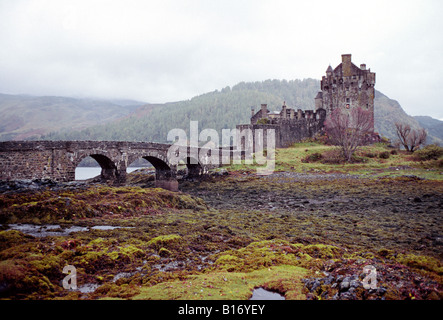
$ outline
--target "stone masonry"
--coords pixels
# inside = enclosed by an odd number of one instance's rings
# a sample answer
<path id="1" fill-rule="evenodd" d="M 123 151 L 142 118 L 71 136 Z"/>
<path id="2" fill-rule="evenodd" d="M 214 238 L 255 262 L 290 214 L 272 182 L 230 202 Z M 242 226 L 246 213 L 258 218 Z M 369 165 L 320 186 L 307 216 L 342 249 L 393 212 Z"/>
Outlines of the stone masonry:
<path id="1" fill-rule="evenodd" d="M 171 164 L 168 160 L 168 154 L 169 144 L 163 144 L 143 142 L 97 141 L 7 141 L 0 143 L 0 180 L 37 179 L 50 179 L 56 181 L 65 182 L 75 180 L 75 169 L 84 157 L 90 156 L 96 160 L 102 168 L 101 175 L 102 179 L 121 184 L 126 181 L 126 167 L 139 158 L 143 158 L 149 161 L 156 169 L 156 186 L 171 190 L 178 191 L 178 183 L 176 179 L 177 165 Z M 215 165 L 206 163 L 187 157 L 184 161 L 188 170 L 188 175 L 195 176 L 205 173 L 209 169 Z M 186 154 L 193 154 L 189 146 Z"/>

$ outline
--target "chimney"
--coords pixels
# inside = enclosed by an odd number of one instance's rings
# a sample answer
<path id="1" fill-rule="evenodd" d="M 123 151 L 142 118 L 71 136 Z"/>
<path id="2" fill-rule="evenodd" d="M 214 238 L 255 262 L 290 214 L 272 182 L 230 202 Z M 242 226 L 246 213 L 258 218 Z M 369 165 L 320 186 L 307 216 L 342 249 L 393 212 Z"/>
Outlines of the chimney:
<path id="1" fill-rule="evenodd" d="M 342 66 L 343 76 L 346 77 L 352 76 L 351 71 L 351 63 L 352 65 L 351 58 L 351 54 L 342 54 Z"/>
<path id="2" fill-rule="evenodd" d="M 255 114 L 255 110 L 253 106 L 251 108 L 251 116 L 252 118 Z"/>
<path id="3" fill-rule="evenodd" d="M 366 69 L 366 64 L 361 64 L 360 67 L 361 70 L 365 71 Z"/>
<path id="4" fill-rule="evenodd" d="M 262 118 L 267 118 L 267 104 L 261 104 L 261 108 Z"/>

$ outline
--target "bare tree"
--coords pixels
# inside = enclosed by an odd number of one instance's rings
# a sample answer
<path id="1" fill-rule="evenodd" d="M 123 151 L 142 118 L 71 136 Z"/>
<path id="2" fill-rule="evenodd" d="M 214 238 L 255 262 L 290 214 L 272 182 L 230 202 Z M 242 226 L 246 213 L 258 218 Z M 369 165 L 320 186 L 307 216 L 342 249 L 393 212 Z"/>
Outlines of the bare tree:
<path id="1" fill-rule="evenodd" d="M 395 123 L 396 128 L 396 132 L 401 144 L 402 144 L 407 151 L 414 152 L 422 145 L 426 142 L 427 132 L 423 129 L 416 130 L 412 130 L 410 126 L 406 124 L 400 123 Z"/>
<path id="2" fill-rule="evenodd" d="M 335 109 L 329 116 L 325 122 L 325 126 L 326 132 L 334 144 L 340 146 L 343 155 L 348 162 L 351 162 L 353 155 L 361 145 L 363 145 L 368 135 L 372 133 L 373 129 L 373 122 L 370 111 L 364 110 L 360 108 L 352 108 L 351 110 L 347 110 L 339 108 Z"/>

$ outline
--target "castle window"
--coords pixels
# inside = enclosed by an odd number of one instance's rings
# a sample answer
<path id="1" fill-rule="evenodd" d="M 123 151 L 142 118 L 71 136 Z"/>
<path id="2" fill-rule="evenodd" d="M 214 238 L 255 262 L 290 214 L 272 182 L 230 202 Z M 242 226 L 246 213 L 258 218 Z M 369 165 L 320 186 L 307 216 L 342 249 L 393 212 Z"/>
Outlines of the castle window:
<path id="1" fill-rule="evenodd" d="M 346 98 L 346 102 L 349 103 L 350 103 L 350 98 Z"/>

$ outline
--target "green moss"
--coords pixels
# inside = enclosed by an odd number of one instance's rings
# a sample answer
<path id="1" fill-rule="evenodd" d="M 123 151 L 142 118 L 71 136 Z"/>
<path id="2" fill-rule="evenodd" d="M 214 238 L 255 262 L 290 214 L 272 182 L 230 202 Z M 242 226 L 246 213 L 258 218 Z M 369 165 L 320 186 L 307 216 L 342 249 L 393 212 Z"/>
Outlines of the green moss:
<path id="1" fill-rule="evenodd" d="M 427 256 L 418 255 L 412 254 L 400 254 L 394 259 L 399 262 L 412 268 L 416 269 L 420 271 L 429 271 L 438 274 L 439 276 L 443 276 L 443 268 L 440 261 L 435 258 Z"/>
<path id="2" fill-rule="evenodd" d="M 225 270 L 231 272 L 237 269 L 241 266 L 243 265 L 243 263 L 241 259 L 235 256 L 229 254 L 225 254 L 220 256 L 219 257 L 215 263 L 218 269 Z"/>
<path id="3" fill-rule="evenodd" d="M 309 271 L 303 268 L 292 266 L 283 265 L 274 267 L 257 270 L 250 272 L 224 272 L 216 271 L 194 276 L 190 276 L 185 279 L 161 283 L 153 286 L 142 286 L 139 294 L 133 297 L 134 300 L 143 299 L 168 300 L 175 299 L 203 299 L 207 300 L 214 299 L 248 299 L 252 294 L 252 290 L 257 287 L 263 286 L 269 289 L 277 290 L 286 296 L 287 299 L 306 299 L 302 292 L 303 284 L 300 280 L 309 275 Z"/>
<path id="4" fill-rule="evenodd" d="M 158 250 L 163 247 L 168 248 L 177 248 L 181 243 L 182 238 L 180 235 L 174 234 L 170 234 L 168 235 L 164 235 L 156 237 L 148 241 L 147 245 L 153 248 Z"/>
<path id="5" fill-rule="evenodd" d="M 93 296 L 96 297 L 117 298 L 119 298 L 126 299 L 131 297 L 140 293 L 140 290 L 138 286 L 127 284 L 118 285 L 113 283 L 107 283 L 97 288 L 98 289 L 94 292 Z"/>
<path id="6" fill-rule="evenodd" d="M 62 274 L 62 270 L 65 264 L 65 262 L 61 257 L 53 255 L 47 255 L 40 258 L 41 259 L 36 259 L 30 262 L 31 265 L 39 272 L 51 278 L 56 278 L 61 276 Z"/>
<path id="7" fill-rule="evenodd" d="M 29 241 L 29 240 L 33 238 L 26 235 L 19 231 L 13 230 L 9 230 L 5 231 L 0 231 L 0 251 L 11 247 L 15 245 L 24 243 Z"/>
<path id="8" fill-rule="evenodd" d="M 5 260 L 0 262 L 0 282 L 4 288 L 3 294 L 7 293 L 11 297 L 17 297 L 19 298 L 25 296 L 36 299 L 53 296 L 54 286 L 45 275 L 39 273 L 36 269 L 29 267 L 25 261 L 21 260 Z"/>
<path id="9" fill-rule="evenodd" d="M 158 251 L 158 254 L 162 257 L 167 257 L 171 255 L 172 254 L 170 250 L 167 249 L 162 247 L 162 249 L 161 247 Z"/>
<path id="10" fill-rule="evenodd" d="M 246 272 L 262 268 L 266 268 L 279 265 L 287 265 L 302 266 L 307 265 L 314 266 L 312 257 L 305 251 L 312 252 L 314 247 L 300 244 L 293 245 L 287 241 L 278 239 L 272 240 L 268 240 L 253 242 L 244 248 L 236 250 L 229 250 L 216 255 L 217 259 L 213 266 L 220 270 L 226 270 L 231 272 L 236 271 L 244 271 Z M 324 250 L 328 252 L 334 250 L 328 246 L 325 246 Z"/>

